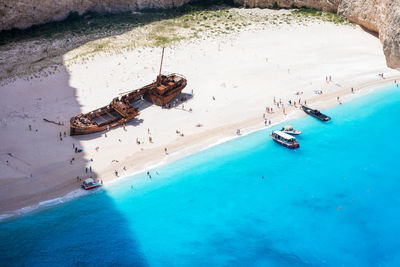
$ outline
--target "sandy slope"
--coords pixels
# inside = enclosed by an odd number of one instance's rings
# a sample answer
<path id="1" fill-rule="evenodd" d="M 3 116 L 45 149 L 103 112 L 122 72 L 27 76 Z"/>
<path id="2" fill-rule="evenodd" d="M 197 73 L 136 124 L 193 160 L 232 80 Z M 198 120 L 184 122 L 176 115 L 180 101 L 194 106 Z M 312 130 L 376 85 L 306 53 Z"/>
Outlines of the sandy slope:
<path id="1" fill-rule="evenodd" d="M 273 106 L 273 98 L 280 99 L 287 107 L 289 98 L 296 101 L 300 98 L 321 107 L 337 104 L 336 96 L 350 93 L 350 88 L 360 89 L 365 86 L 400 80 L 399 72 L 387 68 L 379 40 L 358 27 L 320 22 L 302 26 L 287 25 L 256 32 L 247 32 L 211 39 L 182 43 L 166 49 L 163 71 L 183 73 L 188 79 L 188 85 L 184 92 L 194 91 L 194 97 L 176 108 L 167 110 L 156 106 L 149 106 L 141 112 L 139 119 L 128 124 L 125 131 L 121 128 L 109 130 L 106 137 L 103 133 L 59 139 L 59 132 L 68 132 L 69 118 L 75 114 L 88 111 L 107 104 L 120 93 L 143 86 L 154 80 L 158 71 L 161 49 L 139 49 L 119 55 L 98 55 L 89 62 L 69 66 L 48 77 L 27 81 L 20 79 L 1 87 L 0 110 L 0 213 L 8 213 L 14 210 L 65 194 L 79 187 L 76 177 L 96 176 L 106 183 L 115 178 L 114 171 L 118 170 L 120 176 L 157 164 L 173 160 L 203 148 L 223 138 L 234 136 L 238 127 L 244 132 L 264 126 L 263 114 L 266 106 Z M 273 124 L 284 118 L 304 115 L 294 107 L 285 109 L 291 116 L 284 116 L 282 110 L 275 107 L 275 114 L 266 114 Z M 64 122 L 64 127 L 44 122 L 43 118 Z M 73 144 L 84 149 L 84 153 L 74 154 Z M 93 173 L 85 173 L 85 168 L 91 166 Z M 332 82 L 326 83 L 325 76 L 332 76 Z M 315 95 L 314 90 L 323 90 L 323 95 Z M 181 137 L 175 133 L 177 129 L 186 135 Z M 164 147 L 168 147 L 169 155 L 164 155 Z M 386 79 L 379 78 L 378 73 L 384 73 Z M 140 145 L 136 145 L 136 138 L 144 142 Z M 154 143 L 149 143 L 148 136 L 153 137 Z M 294 95 L 298 91 L 303 91 L 304 95 Z M 204 127 L 195 127 L 199 122 Z M 32 124 L 32 132 L 27 128 Z M 70 160 L 75 158 L 71 166 Z"/>

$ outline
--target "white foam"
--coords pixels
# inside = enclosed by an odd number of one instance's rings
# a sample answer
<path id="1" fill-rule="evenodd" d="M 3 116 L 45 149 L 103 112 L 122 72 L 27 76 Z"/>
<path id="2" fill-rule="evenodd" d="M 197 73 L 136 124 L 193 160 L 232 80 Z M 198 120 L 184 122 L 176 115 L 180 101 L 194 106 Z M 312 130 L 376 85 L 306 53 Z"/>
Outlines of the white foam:
<path id="1" fill-rule="evenodd" d="M 56 198 L 40 202 L 38 204 L 25 207 L 22 208 L 7 214 L 0 214 L 0 222 L 7 219 L 27 213 L 28 213 L 41 208 L 45 208 L 66 202 L 74 199 L 81 196 L 88 194 L 88 192 L 80 189 L 77 189 L 61 197 Z"/>

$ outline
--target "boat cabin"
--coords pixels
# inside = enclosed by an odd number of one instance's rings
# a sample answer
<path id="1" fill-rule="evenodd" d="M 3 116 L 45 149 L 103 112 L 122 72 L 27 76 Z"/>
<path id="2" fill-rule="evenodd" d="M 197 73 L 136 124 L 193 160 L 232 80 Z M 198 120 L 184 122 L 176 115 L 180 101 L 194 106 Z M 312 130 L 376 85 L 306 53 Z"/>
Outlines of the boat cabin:
<path id="1" fill-rule="evenodd" d="M 84 180 L 83 184 L 86 185 L 91 185 L 95 183 L 93 179 L 91 178 L 87 178 L 89 179 Z"/>
<path id="2" fill-rule="evenodd" d="M 295 137 L 292 136 L 281 131 L 273 131 L 271 134 L 271 138 L 276 142 L 284 146 L 291 148 L 298 148 L 299 146 L 299 144 Z"/>
<path id="3" fill-rule="evenodd" d="M 285 126 L 281 129 L 283 130 L 288 131 L 293 131 L 293 126 L 289 125 Z"/>
<path id="4" fill-rule="evenodd" d="M 83 188 L 81 189 L 88 190 L 93 189 L 101 186 L 102 185 L 96 182 L 91 178 L 86 178 L 88 179 L 85 179 L 81 187 Z"/>

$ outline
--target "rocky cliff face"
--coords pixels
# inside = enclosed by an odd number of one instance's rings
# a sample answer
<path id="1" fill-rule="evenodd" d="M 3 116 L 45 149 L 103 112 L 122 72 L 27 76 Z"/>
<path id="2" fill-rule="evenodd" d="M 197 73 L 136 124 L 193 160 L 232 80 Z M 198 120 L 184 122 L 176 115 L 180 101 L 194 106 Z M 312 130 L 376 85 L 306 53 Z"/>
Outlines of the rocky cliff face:
<path id="1" fill-rule="evenodd" d="M 44 23 L 56 20 L 61 20 L 67 17 L 69 13 L 74 11 L 82 14 L 87 11 L 102 12 L 111 12 L 132 11 L 140 9 L 155 8 L 170 8 L 180 6 L 190 1 L 191 0 L 60 0 L 56 1 L 52 0 L 0 0 L 0 31 L 15 28 L 26 28 L 32 25 Z"/>
<path id="2" fill-rule="evenodd" d="M 388 66 L 394 68 L 400 68 L 400 0 L 233 0 L 238 4 L 244 5 L 248 7 L 258 7 L 262 8 L 271 7 L 277 5 L 284 8 L 301 7 L 313 8 L 324 11 L 336 12 L 340 15 L 344 16 L 351 21 L 361 25 L 367 29 L 378 33 L 382 43 Z M 64 0 L 60 1 L 48 0 L 0 0 L 0 31 L 13 28 L 25 28 L 35 24 L 43 23 L 55 20 L 60 20 L 66 17 L 71 11 L 75 11 L 81 14 L 88 11 L 103 12 L 116 12 L 134 10 L 149 8 L 168 8 L 180 6 L 192 0 Z"/>
<path id="3" fill-rule="evenodd" d="M 392 68 L 400 68 L 400 0 L 342 0 L 338 7 L 338 14 L 344 16 L 351 21 L 360 25 L 371 31 L 378 33 L 383 46 L 384 53 L 387 61 L 387 65 Z"/>

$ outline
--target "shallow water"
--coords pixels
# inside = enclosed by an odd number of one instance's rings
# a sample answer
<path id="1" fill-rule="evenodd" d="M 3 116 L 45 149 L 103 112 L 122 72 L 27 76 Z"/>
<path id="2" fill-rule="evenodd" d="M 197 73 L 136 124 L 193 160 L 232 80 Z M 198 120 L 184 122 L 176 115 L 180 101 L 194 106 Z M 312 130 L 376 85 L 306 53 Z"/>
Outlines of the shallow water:
<path id="1" fill-rule="evenodd" d="M 142 174 L 123 180 L 93 194 L 44 210 L 35 212 L 0 223 L 0 262 L 2 266 L 83 266 L 90 265 L 107 266 L 111 265 L 144 266 L 246 266 L 400 266 L 400 260 L 400 204 L 399 143 L 397 136 L 400 131 L 400 89 L 388 88 L 326 111 L 334 119 L 326 124 L 309 117 L 289 122 L 304 132 L 299 138 L 301 148 L 293 151 L 275 144 L 268 136 L 270 130 L 262 130 L 211 148 L 151 171 L 152 179 Z"/>

